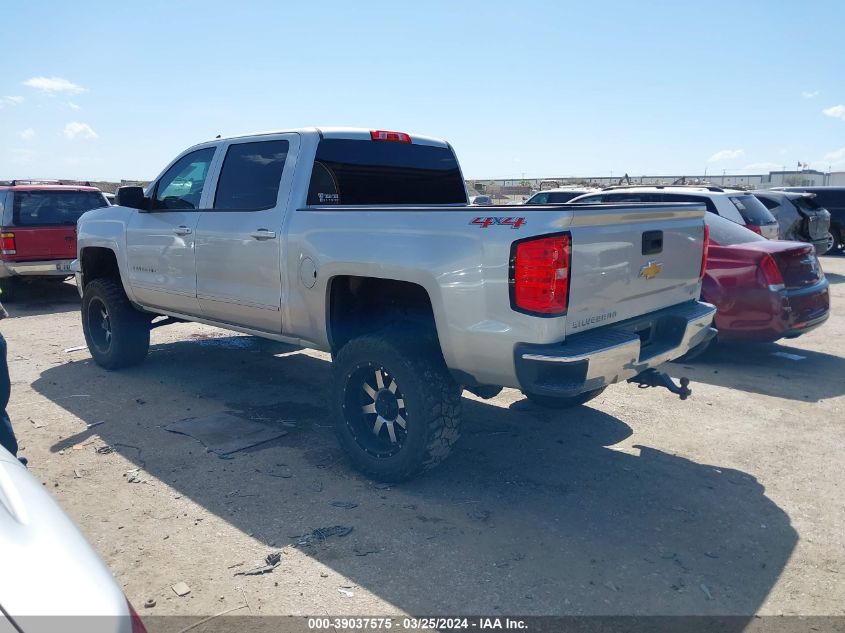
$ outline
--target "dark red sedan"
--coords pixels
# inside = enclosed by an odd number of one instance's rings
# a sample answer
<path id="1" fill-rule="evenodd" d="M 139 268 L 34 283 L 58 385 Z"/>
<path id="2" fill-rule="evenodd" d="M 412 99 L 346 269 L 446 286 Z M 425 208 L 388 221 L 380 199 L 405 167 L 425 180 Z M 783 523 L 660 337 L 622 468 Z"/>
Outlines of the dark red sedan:
<path id="1" fill-rule="evenodd" d="M 768 240 L 741 226 L 713 214 L 705 214 L 710 233 L 709 250 L 702 288 L 702 299 L 717 306 L 714 324 L 718 330 L 718 341 L 739 340 L 769 342 L 784 338 L 794 338 L 822 324 L 829 316 L 829 295 L 828 284 L 811 244 L 799 242 Z"/>

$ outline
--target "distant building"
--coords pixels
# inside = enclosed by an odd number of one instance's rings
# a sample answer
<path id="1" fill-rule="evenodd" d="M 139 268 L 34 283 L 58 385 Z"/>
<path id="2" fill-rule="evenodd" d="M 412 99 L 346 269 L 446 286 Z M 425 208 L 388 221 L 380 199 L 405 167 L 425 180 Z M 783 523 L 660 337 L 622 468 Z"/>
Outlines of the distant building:
<path id="1" fill-rule="evenodd" d="M 609 176 L 566 176 L 535 178 L 475 180 L 468 181 L 475 190 L 487 192 L 499 192 L 512 195 L 527 190 L 540 190 L 542 182 L 555 181 L 562 186 L 577 185 L 591 185 L 599 187 L 621 184 L 637 184 L 670 185 L 676 182 L 691 184 L 705 183 L 717 186 L 759 189 L 784 186 L 815 186 L 834 185 L 845 186 L 845 172 L 824 173 L 819 170 L 795 170 L 773 171 L 766 174 L 723 174 L 673 175 Z"/>

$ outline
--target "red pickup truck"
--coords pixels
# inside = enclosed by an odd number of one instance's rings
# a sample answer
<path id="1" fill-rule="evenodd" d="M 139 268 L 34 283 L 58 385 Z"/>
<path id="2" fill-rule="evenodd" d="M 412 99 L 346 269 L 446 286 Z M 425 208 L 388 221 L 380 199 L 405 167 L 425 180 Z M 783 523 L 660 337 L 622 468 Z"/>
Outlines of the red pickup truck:
<path id="1" fill-rule="evenodd" d="M 76 223 L 80 216 L 87 211 L 109 205 L 102 192 L 95 187 L 23 183 L 19 180 L 0 184 L 0 288 L 3 302 L 13 300 L 15 288 L 20 281 L 41 278 L 64 280 L 73 274 L 69 266 L 76 255 Z"/>

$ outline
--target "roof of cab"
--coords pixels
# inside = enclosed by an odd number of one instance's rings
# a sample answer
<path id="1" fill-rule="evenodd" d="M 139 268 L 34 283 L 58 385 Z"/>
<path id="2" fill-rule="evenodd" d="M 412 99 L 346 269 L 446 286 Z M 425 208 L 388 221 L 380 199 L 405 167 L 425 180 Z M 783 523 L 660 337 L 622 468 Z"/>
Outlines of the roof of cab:
<path id="1" fill-rule="evenodd" d="M 40 191 L 44 190 L 63 191 L 82 191 L 101 192 L 98 188 L 93 186 L 75 185 L 41 184 L 26 184 L 6 185 L 0 184 L 0 190 L 21 191 Z"/>
<path id="2" fill-rule="evenodd" d="M 233 135 L 204 141 L 203 144 L 220 141 L 241 140 L 249 138 L 288 133 L 295 133 L 305 135 L 320 135 L 324 138 L 331 138 L 372 141 L 370 134 L 373 130 L 382 128 L 325 127 L 307 127 L 303 128 L 280 129 L 253 133 Z M 448 143 L 441 139 L 400 131 L 409 134 L 413 143 L 433 146 L 448 147 Z"/>

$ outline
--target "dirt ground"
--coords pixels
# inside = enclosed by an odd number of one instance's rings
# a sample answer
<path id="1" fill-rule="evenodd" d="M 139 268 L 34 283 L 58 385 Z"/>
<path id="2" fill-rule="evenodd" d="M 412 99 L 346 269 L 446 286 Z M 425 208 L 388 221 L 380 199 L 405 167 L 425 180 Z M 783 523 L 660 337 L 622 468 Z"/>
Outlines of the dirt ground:
<path id="1" fill-rule="evenodd" d="M 8 343 L 13 388 L 10 413 L 32 470 L 85 533 L 143 615 L 205 615 L 246 604 L 239 613 L 332 615 L 427 614 L 845 614 L 845 491 L 843 487 L 845 376 L 845 257 L 824 257 L 833 297 L 833 315 L 826 325 L 805 336 L 778 344 L 724 349 L 693 365 L 670 364 L 672 375 L 691 377 L 694 395 L 685 403 L 663 390 L 616 385 L 588 405 L 566 413 L 536 409 L 512 389 L 487 402 L 464 394 L 464 435 L 447 463 L 413 482 L 389 487 L 378 486 L 350 469 L 336 445 L 327 408 L 330 389 L 328 356 L 189 323 L 154 330 L 150 358 L 139 367 L 110 374 L 94 365 L 86 350 L 65 351 L 84 344 L 74 285 L 38 287 L 9 308 L 13 318 L 0 322 Z M 164 430 L 172 422 L 222 412 L 285 428 L 283 437 L 222 459 L 191 438 Z M 271 574 L 236 576 L 278 550 L 282 562 Z M 332 525 L 352 527 L 349 535 L 305 540 L 301 536 Z M 170 587 L 187 582 L 191 593 L 179 598 Z"/>

